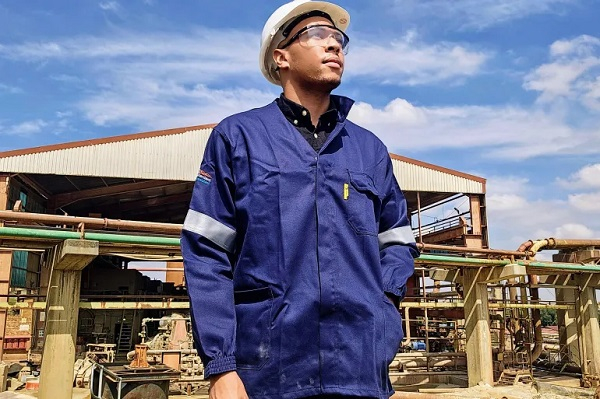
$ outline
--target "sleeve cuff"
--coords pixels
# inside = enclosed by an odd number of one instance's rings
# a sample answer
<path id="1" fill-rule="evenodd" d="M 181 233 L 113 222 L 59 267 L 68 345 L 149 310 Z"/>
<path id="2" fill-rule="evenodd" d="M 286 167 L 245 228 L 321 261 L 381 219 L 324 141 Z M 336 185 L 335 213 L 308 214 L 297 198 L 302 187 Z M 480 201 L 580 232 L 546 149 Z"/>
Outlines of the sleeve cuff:
<path id="1" fill-rule="evenodd" d="M 398 302 L 402 301 L 406 294 L 406 289 L 407 291 L 406 285 L 405 285 L 398 288 L 399 287 L 388 286 L 384 287 L 384 292 L 391 294 L 398 298 Z"/>
<path id="2" fill-rule="evenodd" d="M 207 379 L 212 376 L 224 373 L 230 371 L 236 370 L 236 361 L 234 356 L 225 357 L 216 359 L 211 361 L 205 366 L 204 373 L 204 378 Z"/>

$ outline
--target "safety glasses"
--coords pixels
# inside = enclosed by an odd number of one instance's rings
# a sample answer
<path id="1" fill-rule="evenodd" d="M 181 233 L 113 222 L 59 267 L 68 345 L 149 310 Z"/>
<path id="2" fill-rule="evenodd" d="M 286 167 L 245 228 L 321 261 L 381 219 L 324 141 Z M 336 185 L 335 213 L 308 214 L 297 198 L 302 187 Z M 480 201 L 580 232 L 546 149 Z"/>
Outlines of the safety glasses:
<path id="1" fill-rule="evenodd" d="M 315 46 L 328 47 L 330 38 L 333 38 L 340 46 L 344 54 L 347 54 L 348 50 L 349 38 L 345 33 L 338 29 L 329 25 L 311 25 L 301 29 L 294 35 L 283 45 L 278 48 L 284 49 L 288 47 L 296 40 L 298 40 L 300 45 L 307 47 L 317 47 Z"/>

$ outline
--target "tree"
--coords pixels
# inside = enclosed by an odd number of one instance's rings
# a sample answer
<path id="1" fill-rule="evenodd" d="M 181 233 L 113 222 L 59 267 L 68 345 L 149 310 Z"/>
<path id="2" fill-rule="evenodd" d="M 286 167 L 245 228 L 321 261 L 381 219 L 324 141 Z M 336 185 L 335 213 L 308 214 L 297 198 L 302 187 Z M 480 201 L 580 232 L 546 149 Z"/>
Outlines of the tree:
<path id="1" fill-rule="evenodd" d="M 541 309 L 540 313 L 541 315 L 541 320 L 542 326 L 546 326 L 555 325 L 557 324 L 557 314 L 556 309 Z"/>

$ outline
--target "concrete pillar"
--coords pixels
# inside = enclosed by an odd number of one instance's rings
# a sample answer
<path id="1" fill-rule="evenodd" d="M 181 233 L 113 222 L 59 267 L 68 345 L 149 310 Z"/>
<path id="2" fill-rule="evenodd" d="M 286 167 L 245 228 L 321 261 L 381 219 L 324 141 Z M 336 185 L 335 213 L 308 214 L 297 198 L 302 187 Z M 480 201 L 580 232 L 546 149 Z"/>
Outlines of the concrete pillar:
<path id="1" fill-rule="evenodd" d="M 578 340 L 577 312 L 576 309 L 563 310 L 559 309 L 557 312 L 557 321 L 559 329 L 559 341 L 561 349 L 565 348 L 561 354 L 561 358 L 565 361 L 571 361 L 580 364 L 581 358 L 579 351 Z M 556 289 L 556 299 L 558 304 L 570 304 L 575 305 L 576 301 L 576 288 L 566 288 Z"/>
<path id="2" fill-rule="evenodd" d="M 468 365 L 468 382 L 469 386 L 476 386 L 480 381 L 493 386 L 493 366 L 491 336 L 489 325 L 489 316 L 487 283 L 481 282 L 484 278 L 481 274 L 481 269 L 469 268 L 463 268 L 464 300 L 465 325 L 466 335 L 466 349 Z"/>
<path id="3" fill-rule="evenodd" d="M 11 270 L 12 262 L 12 251 L 0 250 L 0 295 L 8 295 L 10 287 Z M 6 210 L 8 206 L 9 184 L 10 179 L 8 175 L 0 175 L 0 210 Z M 6 317 L 7 313 L 6 309 L 0 309 L 0 362 L 2 361 L 4 344 L 4 338 L 6 323 Z M 0 300 L 7 300 L 7 297 L 0 297 Z M 4 224 L 0 222 L 0 227 Z"/>
<path id="4" fill-rule="evenodd" d="M 48 311 L 46 318 L 45 340 L 42 358 L 39 399 L 71 399 L 73 392 L 73 368 L 75 360 L 76 337 L 78 320 L 80 288 L 81 280 L 81 270 L 91 262 L 99 253 L 99 243 L 94 241 L 78 240 L 66 240 L 53 250 L 51 279 L 47 297 Z"/>
<path id="5" fill-rule="evenodd" d="M 582 370 L 584 374 L 590 374 L 596 376 L 600 376 L 600 330 L 598 304 L 596 296 L 596 290 L 595 286 L 589 283 L 595 278 L 592 274 L 583 274 L 578 277 L 578 282 L 580 287 L 579 298 L 577 309 L 580 323 L 581 345 L 581 351 L 583 355 Z"/>

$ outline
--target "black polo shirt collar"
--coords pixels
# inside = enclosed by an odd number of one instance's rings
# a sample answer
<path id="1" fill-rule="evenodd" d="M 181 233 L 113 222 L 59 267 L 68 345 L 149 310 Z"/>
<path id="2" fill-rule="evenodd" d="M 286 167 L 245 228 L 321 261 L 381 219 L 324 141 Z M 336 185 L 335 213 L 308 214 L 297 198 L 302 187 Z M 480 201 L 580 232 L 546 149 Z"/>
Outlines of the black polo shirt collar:
<path id="1" fill-rule="evenodd" d="M 310 113 L 306 108 L 285 97 L 282 93 L 278 99 L 276 100 L 279 107 L 286 118 L 287 119 L 298 128 L 308 129 L 311 133 L 320 132 L 330 133 L 334 129 L 336 124 L 338 121 L 338 111 L 334 101 L 330 101 L 328 110 L 320 117 L 318 125 L 315 127 L 312 123 Z"/>

